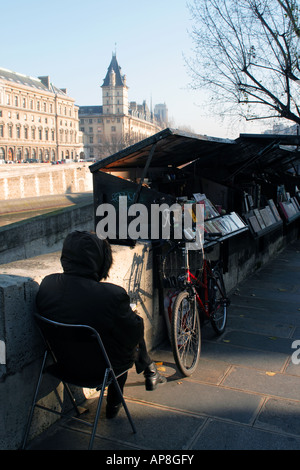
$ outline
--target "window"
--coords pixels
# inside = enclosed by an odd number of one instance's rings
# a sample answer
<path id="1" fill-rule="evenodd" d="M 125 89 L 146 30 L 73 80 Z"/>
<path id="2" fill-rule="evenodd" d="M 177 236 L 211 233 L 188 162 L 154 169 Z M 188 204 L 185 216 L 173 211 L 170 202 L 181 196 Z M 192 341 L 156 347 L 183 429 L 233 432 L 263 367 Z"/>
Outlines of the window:
<path id="1" fill-rule="evenodd" d="M 45 113 L 47 109 L 46 104 L 45 102 L 43 106 L 44 107 L 44 111 Z"/>
<path id="2" fill-rule="evenodd" d="M 93 143 L 93 137 L 90 137 L 89 140 L 90 143 Z"/>
<path id="3" fill-rule="evenodd" d="M 8 134 L 11 139 L 12 136 L 12 127 L 13 126 L 9 125 L 8 130 Z"/>
<path id="4" fill-rule="evenodd" d="M 89 123 L 92 124 L 92 119 L 89 119 Z"/>
<path id="5" fill-rule="evenodd" d="M 28 139 L 28 129 L 26 126 L 24 129 L 24 138 L 27 139 Z"/>
<path id="6" fill-rule="evenodd" d="M 31 132 L 32 140 L 35 140 L 35 128 L 32 128 Z"/>
<path id="7" fill-rule="evenodd" d="M 20 128 L 18 125 L 17 129 L 17 133 L 16 131 L 17 137 L 18 138 L 20 138 Z"/>
<path id="8" fill-rule="evenodd" d="M 38 133 L 39 135 L 39 140 L 42 140 L 42 129 L 39 129 Z"/>
<path id="9" fill-rule="evenodd" d="M 48 140 L 49 133 L 48 130 L 45 130 L 45 140 Z"/>
<path id="10" fill-rule="evenodd" d="M 18 98 L 19 97 L 15 96 L 15 106 L 18 106 Z"/>
<path id="11" fill-rule="evenodd" d="M 40 103 L 41 102 L 37 101 L 37 109 L 39 112 L 40 108 Z"/>
<path id="12" fill-rule="evenodd" d="M 4 135 L 4 126 L 2 125 L 0 125 L 0 137 L 3 137 Z"/>
<path id="13" fill-rule="evenodd" d="M 26 100 L 27 99 L 23 98 L 23 108 L 26 108 Z"/>
<path id="14" fill-rule="evenodd" d="M 93 133 L 93 128 L 91 127 L 89 127 L 89 133 Z"/>
<path id="15" fill-rule="evenodd" d="M 114 132 L 116 131 L 116 127 L 115 126 L 111 126 L 111 131 Z"/>
<path id="16" fill-rule="evenodd" d="M 54 130 L 51 131 L 52 137 L 52 141 L 56 140 L 55 139 L 55 134 Z"/>

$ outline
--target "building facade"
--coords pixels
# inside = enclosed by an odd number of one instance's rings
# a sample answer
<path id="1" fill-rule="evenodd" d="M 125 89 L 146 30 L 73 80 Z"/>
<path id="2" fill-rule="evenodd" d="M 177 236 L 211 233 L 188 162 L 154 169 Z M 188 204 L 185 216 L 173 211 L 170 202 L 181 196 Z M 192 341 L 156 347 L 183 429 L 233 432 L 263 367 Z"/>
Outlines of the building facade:
<path id="1" fill-rule="evenodd" d="M 0 69 L 0 161 L 38 161 L 42 162 L 64 160 L 78 160 L 83 149 L 82 136 L 79 130 L 78 109 L 73 98 L 68 97 L 66 90 L 57 88 L 51 83 L 48 76 L 36 78 L 30 77 L 4 69 Z"/>
<path id="2" fill-rule="evenodd" d="M 102 106 L 79 106 L 80 131 L 83 133 L 84 151 L 85 159 L 101 159 L 133 144 L 158 132 L 167 126 L 167 120 L 162 119 L 162 114 L 156 115 L 150 111 L 145 101 L 140 105 L 133 101 L 129 102 L 128 97 L 128 87 L 126 81 L 126 76 L 122 74 L 115 54 L 114 53 L 102 85 Z M 164 117 L 168 116 L 166 105 L 159 105 L 165 107 L 165 112 Z"/>

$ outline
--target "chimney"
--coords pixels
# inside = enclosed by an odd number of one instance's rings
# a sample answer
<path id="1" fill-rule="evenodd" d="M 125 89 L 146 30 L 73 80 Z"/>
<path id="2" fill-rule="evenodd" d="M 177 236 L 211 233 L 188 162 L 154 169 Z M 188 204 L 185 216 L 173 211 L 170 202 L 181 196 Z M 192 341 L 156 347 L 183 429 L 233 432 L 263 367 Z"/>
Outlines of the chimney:
<path id="1" fill-rule="evenodd" d="M 40 76 L 42 77 L 38 77 L 41 81 L 43 85 L 47 87 L 49 90 L 50 88 L 50 77 L 48 76 Z"/>

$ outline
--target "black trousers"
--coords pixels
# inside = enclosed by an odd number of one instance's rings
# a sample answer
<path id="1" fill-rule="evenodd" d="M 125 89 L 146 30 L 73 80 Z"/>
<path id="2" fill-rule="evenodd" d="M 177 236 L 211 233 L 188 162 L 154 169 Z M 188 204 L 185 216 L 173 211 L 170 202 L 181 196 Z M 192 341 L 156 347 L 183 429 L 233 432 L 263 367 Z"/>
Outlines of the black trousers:
<path id="1" fill-rule="evenodd" d="M 142 339 L 136 349 L 135 354 L 134 365 L 135 363 L 136 372 L 139 374 L 145 370 L 147 366 L 148 366 L 153 362 L 148 354 L 146 346 L 144 339 Z M 120 403 L 120 398 L 115 387 L 113 383 L 108 386 L 107 403 L 110 405 L 116 405 Z M 128 376 L 128 372 L 126 372 L 117 378 L 118 383 L 122 392 L 122 394 Z M 124 371 L 115 369 L 114 371 L 117 376 Z"/>

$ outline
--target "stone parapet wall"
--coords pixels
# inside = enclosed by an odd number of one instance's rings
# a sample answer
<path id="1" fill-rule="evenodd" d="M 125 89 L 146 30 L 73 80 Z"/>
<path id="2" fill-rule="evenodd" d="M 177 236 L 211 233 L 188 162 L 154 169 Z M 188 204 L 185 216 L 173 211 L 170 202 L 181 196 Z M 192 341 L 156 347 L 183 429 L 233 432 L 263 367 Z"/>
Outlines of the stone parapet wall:
<path id="1" fill-rule="evenodd" d="M 93 190 L 92 176 L 89 167 L 86 163 L 79 164 L 67 164 L 55 165 L 45 164 L 37 165 L 33 164 L 27 165 L 0 165 L 0 201 L 4 200 L 44 196 L 60 194 L 85 192 Z"/>
<path id="2" fill-rule="evenodd" d="M 29 258 L 61 249 L 62 244 L 64 239 L 68 233 L 74 230 L 93 230 L 94 224 L 93 203 L 83 203 L 77 205 L 58 210 L 23 221 L 11 224 L 0 228 L 0 265 L 6 263 Z"/>

